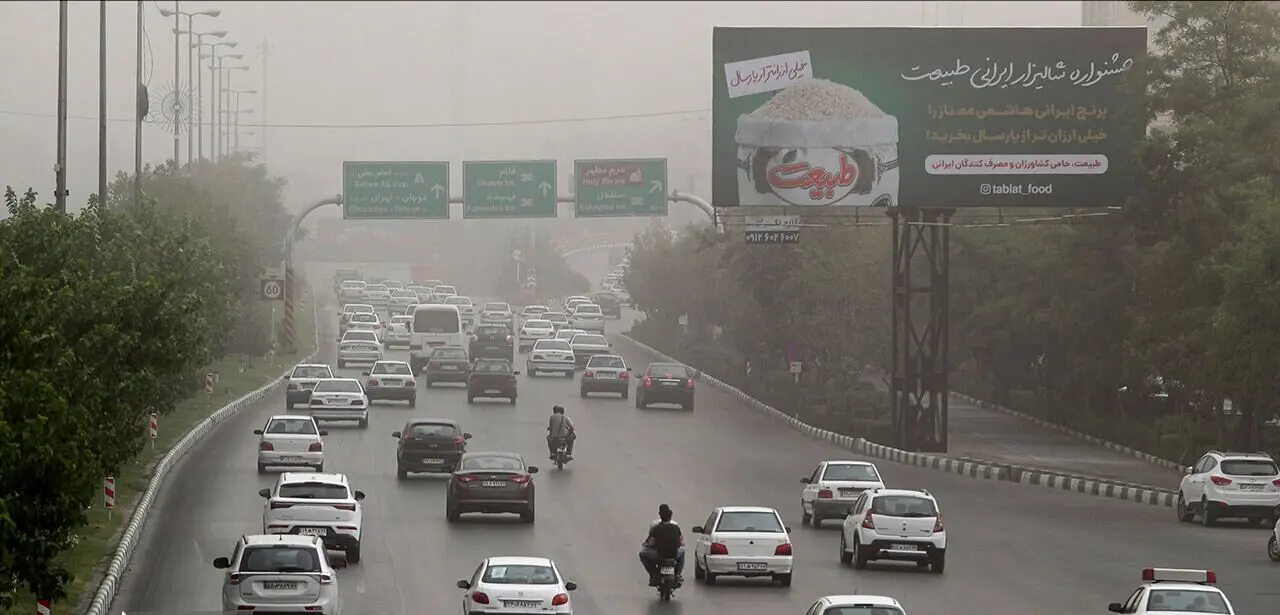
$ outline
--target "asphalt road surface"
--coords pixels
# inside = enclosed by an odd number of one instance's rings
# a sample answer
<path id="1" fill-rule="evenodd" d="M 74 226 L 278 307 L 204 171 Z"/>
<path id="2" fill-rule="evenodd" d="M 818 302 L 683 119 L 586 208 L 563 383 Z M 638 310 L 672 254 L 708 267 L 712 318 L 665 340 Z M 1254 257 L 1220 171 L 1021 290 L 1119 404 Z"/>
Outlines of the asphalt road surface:
<path id="1" fill-rule="evenodd" d="M 927 488 L 938 498 L 951 539 L 947 574 L 918 573 L 913 566 L 888 565 L 860 571 L 838 564 L 836 524 L 818 530 L 799 526 L 800 479 L 824 459 L 852 457 L 763 418 L 709 387 L 699 389 L 697 412 L 657 409 L 642 411 L 616 397 L 581 399 L 572 380 L 520 376 L 520 402 L 467 405 L 462 390 L 421 389 L 417 410 L 400 405 L 375 406 L 367 430 L 328 425 L 326 469 L 346 473 L 356 488 L 366 491 L 363 562 L 338 573 L 347 615 L 459 613 L 461 592 L 453 586 L 486 555 L 536 555 L 552 557 L 580 586 L 573 598 L 577 614 L 801 614 L 818 595 L 856 592 L 896 596 L 912 615 L 962 613 L 1055 615 L 1105 611 L 1107 602 L 1124 600 L 1138 583 L 1145 565 L 1215 569 L 1238 612 L 1270 612 L 1280 597 L 1274 583 L 1276 568 L 1265 555 L 1266 531 L 1178 524 L 1168 509 L 994 481 L 984 481 L 878 461 L 889 486 Z M 256 492 L 273 484 L 274 476 L 256 475 L 254 429 L 284 409 L 282 393 L 242 412 L 214 433 L 175 470 L 113 608 L 135 615 L 219 611 L 222 575 L 210 562 L 228 553 L 239 534 L 260 532 L 262 503 Z M 776 506 L 793 527 L 797 571 L 791 589 L 730 579 L 712 588 L 690 582 L 666 605 L 647 586 L 636 552 L 659 503 L 671 504 L 684 528 L 699 524 L 715 505 L 747 504 Z M 470 449 L 514 450 L 545 470 L 536 475 L 539 519 L 532 527 L 507 518 L 466 518 L 453 526 L 444 521 L 444 480 L 428 477 L 396 481 L 393 432 L 411 416 L 457 417 L 474 436 Z M 547 468 L 543 433 L 551 405 L 564 405 L 580 429 L 575 461 L 562 472 Z M 333 362 L 333 321 L 323 318 L 322 360 Z M 623 341 L 614 346 L 635 368 L 651 360 Z M 356 377 L 359 367 L 341 371 Z"/>

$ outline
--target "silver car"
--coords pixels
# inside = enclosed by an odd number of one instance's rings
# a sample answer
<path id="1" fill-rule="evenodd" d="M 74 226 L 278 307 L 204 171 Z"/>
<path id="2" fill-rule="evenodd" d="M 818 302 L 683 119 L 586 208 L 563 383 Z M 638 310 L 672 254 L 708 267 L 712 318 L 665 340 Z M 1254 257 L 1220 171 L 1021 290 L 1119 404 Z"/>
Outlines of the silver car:
<path id="1" fill-rule="evenodd" d="M 383 347 L 376 332 L 368 330 L 351 329 L 345 333 L 338 345 L 338 357 L 337 364 L 340 369 L 345 367 L 349 363 L 373 363 L 383 359 Z"/>
<path id="2" fill-rule="evenodd" d="M 393 290 L 390 296 L 387 309 L 389 314 L 394 315 L 404 314 L 409 307 L 418 302 L 418 296 L 414 291 L 408 290 Z"/>
<path id="3" fill-rule="evenodd" d="M 363 428 L 368 426 L 369 402 L 363 385 L 359 380 L 348 378 L 336 378 L 318 382 L 313 390 L 308 407 L 309 415 L 317 421 L 356 421 Z"/>
<path id="4" fill-rule="evenodd" d="M 568 341 L 556 339 L 542 339 L 535 342 L 526 360 L 526 374 L 530 377 L 534 377 L 544 372 L 554 372 L 567 375 L 572 377 L 575 366 L 573 351 Z"/>
<path id="5" fill-rule="evenodd" d="M 269 467 L 303 467 L 314 468 L 314 472 L 323 472 L 324 460 L 324 449 L 322 437 L 328 433 L 320 429 L 312 417 L 295 415 L 279 415 L 270 417 L 262 429 L 254 430 L 254 434 L 259 436 L 257 468 L 259 474 L 265 473 Z"/>
<path id="6" fill-rule="evenodd" d="M 591 357 L 600 354 L 609 354 L 611 345 L 604 336 L 596 333 L 583 332 L 575 335 L 571 338 L 570 343 L 574 356 L 576 367 L 584 368 Z"/>
<path id="7" fill-rule="evenodd" d="M 484 324 L 497 323 L 506 324 L 510 327 L 513 323 L 514 316 L 509 304 L 504 302 L 489 302 L 484 305 L 481 311 L 480 320 L 480 324 Z"/>
<path id="8" fill-rule="evenodd" d="M 383 341 L 388 349 L 399 344 L 405 347 L 410 347 L 410 330 L 412 326 L 414 317 L 411 315 L 398 315 L 392 317 L 387 327 L 383 336 Z"/>
<path id="9" fill-rule="evenodd" d="M 346 557 L 340 553 L 328 554 L 320 537 L 292 534 L 242 535 L 233 549 L 231 557 L 218 557 L 212 562 L 215 568 L 226 571 L 222 591 L 222 613 L 313 613 L 317 615 L 341 615 L 342 603 L 335 569 L 346 568 Z"/>

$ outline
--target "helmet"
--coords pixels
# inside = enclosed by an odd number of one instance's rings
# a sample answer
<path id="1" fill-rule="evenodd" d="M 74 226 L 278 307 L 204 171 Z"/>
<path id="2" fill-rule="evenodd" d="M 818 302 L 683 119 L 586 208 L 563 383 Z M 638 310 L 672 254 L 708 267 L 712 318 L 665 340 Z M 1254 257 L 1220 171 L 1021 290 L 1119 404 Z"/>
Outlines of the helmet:
<path id="1" fill-rule="evenodd" d="M 553 413 L 558 414 L 564 414 L 565 410 L 562 406 L 557 405 L 553 407 Z"/>

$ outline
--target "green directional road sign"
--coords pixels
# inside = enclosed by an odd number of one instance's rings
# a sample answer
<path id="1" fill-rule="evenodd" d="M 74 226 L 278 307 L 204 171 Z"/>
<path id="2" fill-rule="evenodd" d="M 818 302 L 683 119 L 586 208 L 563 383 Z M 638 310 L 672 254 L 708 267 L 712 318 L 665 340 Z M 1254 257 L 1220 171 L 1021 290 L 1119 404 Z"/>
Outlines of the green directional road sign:
<path id="1" fill-rule="evenodd" d="M 609 160 L 575 160 L 575 217 L 587 217 L 664 216 L 668 214 L 667 177 L 667 159 L 613 159 Z"/>
<path id="2" fill-rule="evenodd" d="M 557 216 L 556 161 L 498 161 L 464 162 L 464 218 L 553 218 Z"/>
<path id="3" fill-rule="evenodd" d="M 344 219 L 449 219 L 449 162 L 343 162 Z"/>

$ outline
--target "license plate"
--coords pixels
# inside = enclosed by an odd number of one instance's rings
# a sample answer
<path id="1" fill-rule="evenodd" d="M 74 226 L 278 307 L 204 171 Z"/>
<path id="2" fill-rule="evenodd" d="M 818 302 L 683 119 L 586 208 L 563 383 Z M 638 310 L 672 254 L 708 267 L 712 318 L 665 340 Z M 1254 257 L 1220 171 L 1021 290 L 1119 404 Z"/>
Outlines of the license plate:
<path id="1" fill-rule="evenodd" d="M 897 543 L 889 545 L 889 550 L 893 551 L 914 552 L 918 550 L 917 545 L 911 544 L 906 544 Z"/>
<path id="2" fill-rule="evenodd" d="M 670 381 L 663 381 L 661 384 L 664 386 L 675 386 L 679 383 L 671 381 Z"/>
<path id="3" fill-rule="evenodd" d="M 298 583 L 290 581 L 267 581 L 262 584 L 264 590 L 282 591 L 298 589 Z"/>
<path id="4" fill-rule="evenodd" d="M 372 346 L 363 346 L 359 348 L 360 351 L 369 352 L 373 352 L 377 351 L 377 348 Z"/>
<path id="5" fill-rule="evenodd" d="M 324 400 L 327 405 L 339 405 L 343 404 L 346 400 L 329 398 Z"/>
<path id="6" fill-rule="evenodd" d="M 841 496 L 848 497 L 858 496 L 861 490 L 855 489 L 839 489 Z"/>
<path id="7" fill-rule="evenodd" d="M 503 600 L 504 606 L 510 608 L 536 608 L 542 605 L 542 601 L 514 600 Z"/>
<path id="8" fill-rule="evenodd" d="M 500 394 L 502 390 L 494 389 L 486 389 L 485 392 L 487 394 Z"/>
<path id="9" fill-rule="evenodd" d="M 397 379 L 392 380 L 382 380 L 380 385 L 387 386 L 402 386 L 404 381 Z"/>
<path id="10" fill-rule="evenodd" d="M 762 562 L 737 562 L 737 569 L 741 571 L 762 571 L 767 569 L 767 564 Z"/>
<path id="11" fill-rule="evenodd" d="M 293 456 L 282 457 L 282 461 L 287 462 L 301 462 L 303 458 Z"/>
<path id="12" fill-rule="evenodd" d="M 506 487 L 506 481 L 482 481 L 481 486 L 484 487 Z"/>
<path id="13" fill-rule="evenodd" d="M 444 371 L 457 371 L 458 367 L 454 365 L 444 365 L 440 367 Z"/>
<path id="14" fill-rule="evenodd" d="M 429 458 L 431 459 L 423 459 L 421 463 L 429 465 L 441 464 L 445 463 L 443 459 Z"/>
<path id="15" fill-rule="evenodd" d="M 299 528 L 299 534 L 303 535 L 314 536 L 324 536 L 328 534 L 327 528 Z"/>
<path id="16" fill-rule="evenodd" d="M 665 566 L 660 568 L 660 574 L 664 575 L 675 575 L 675 568 L 672 566 Z"/>
<path id="17" fill-rule="evenodd" d="M 1262 491 L 1264 487 L 1262 484 L 1250 484 L 1242 483 L 1239 488 L 1243 491 Z"/>

